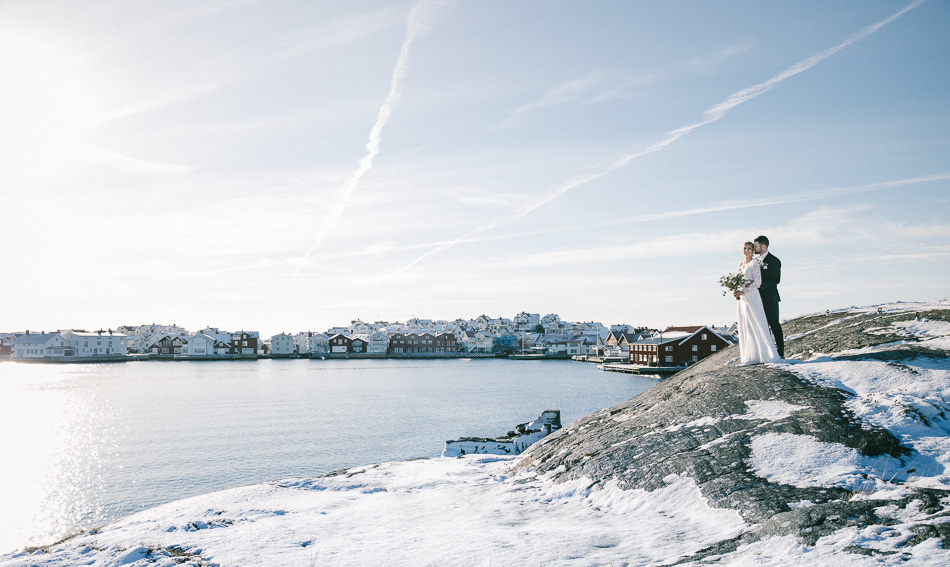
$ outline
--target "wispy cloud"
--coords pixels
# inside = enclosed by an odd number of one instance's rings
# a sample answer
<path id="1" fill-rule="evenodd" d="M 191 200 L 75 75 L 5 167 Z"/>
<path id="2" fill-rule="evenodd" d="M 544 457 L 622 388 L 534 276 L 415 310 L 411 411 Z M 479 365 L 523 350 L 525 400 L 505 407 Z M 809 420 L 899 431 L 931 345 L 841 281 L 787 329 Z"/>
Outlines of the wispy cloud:
<path id="1" fill-rule="evenodd" d="M 845 206 L 822 206 L 791 219 L 781 226 L 775 226 L 770 234 L 774 243 L 782 249 L 826 249 L 822 262 L 829 265 L 852 260 L 839 257 L 831 251 L 845 243 L 875 250 L 866 254 L 870 257 L 899 261 L 909 261 L 915 254 L 930 258 L 944 257 L 950 249 L 945 243 L 950 235 L 950 223 L 911 224 L 899 222 L 882 222 L 880 217 L 869 214 L 875 208 L 865 203 Z M 508 258 L 495 264 L 513 269 L 524 266 L 539 267 L 552 267 L 583 264 L 614 264 L 637 260 L 668 258 L 675 249 L 677 258 L 708 257 L 734 250 L 737 257 L 741 243 L 753 237 L 751 229 L 731 229 L 679 233 L 649 238 L 640 237 L 600 242 L 590 245 L 569 247 Z"/>
<path id="2" fill-rule="evenodd" d="M 569 104 L 595 104 L 610 100 L 631 96 L 636 88 L 651 81 L 651 77 L 630 78 L 618 77 L 603 71 L 594 71 L 582 77 L 566 81 L 542 93 L 537 99 L 516 108 L 503 121 L 487 130 L 493 131 L 511 127 L 521 122 L 532 113 Z"/>
<path id="3" fill-rule="evenodd" d="M 178 174 L 193 171 L 192 165 L 159 162 L 132 157 L 111 149 L 89 145 L 83 145 L 75 148 L 75 154 L 82 162 L 102 165 L 118 171 L 153 175 L 158 174 Z"/>
<path id="4" fill-rule="evenodd" d="M 621 76 L 603 71 L 594 71 L 582 77 L 565 81 L 561 84 L 544 92 L 536 100 L 515 108 L 507 118 L 488 130 L 497 130 L 513 126 L 523 120 L 528 115 L 534 112 L 570 104 L 594 104 L 616 99 L 633 96 L 638 88 L 676 73 L 666 72 L 655 75 L 644 75 L 635 77 Z M 749 46 L 748 41 L 727 46 L 716 52 L 691 59 L 674 68 L 692 73 L 705 73 L 727 60 L 748 50 Z"/>
<path id="5" fill-rule="evenodd" d="M 371 130 L 366 146 L 366 153 L 343 188 L 340 197 L 328 211 L 327 217 L 312 244 L 302 257 L 294 276 L 295 285 L 301 269 L 310 255 L 322 244 L 326 237 L 336 226 L 346 209 L 361 180 L 372 168 L 374 159 L 379 152 L 382 139 L 382 131 L 390 119 L 395 105 L 400 95 L 401 83 L 407 73 L 410 51 L 414 41 L 434 24 L 436 15 L 444 8 L 445 2 L 423 0 L 414 6 L 409 15 L 405 35 L 392 76 L 388 93 L 379 109 L 376 121 Z"/>
<path id="6" fill-rule="evenodd" d="M 693 71 L 706 72 L 720 65 L 730 59 L 745 52 L 749 49 L 751 44 L 748 42 L 739 42 L 727 46 L 714 53 L 709 54 L 694 58 L 684 63 L 682 67 Z"/>
<path id="7" fill-rule="evenodd" d="M 400 272 L 411 268 L 428 257 L 445 251 L 476 236 L 501 226 L 521 219 L 570 191 L 607 175 L 626 166 L 634 160 L 660 151 L 697 129 L 722 119 L 733 109 L 764 94 L 783 81 L 806 71 L 844 49 L 868 37 L 908 12 L 923 4 L 927 0 L 916 0 L 894 14 L 853 34 L 840 43 L 794 64 L 765 81 L 737 91 L 722 101 L 709 107 L 703 112 L 701 120 L 670 131 L 661 139 L 644 149 L 624 155 L 601 171 L 572 178 L 555 187 L 549 194 L 515 214 L 495 220 L 472 229 L 455 240 L 449 241 L 433 248 L 403 267 Z"/>
<path id="8" fill-rule="evenodd" d="M 673 250 L 688 251 L 689 256 L 720 253 L 731 248 L 738 250 L 738 243 L 749 238 L 745 231 L 735 230 L 710 233 L 682 233 L 634 242 L 627 242 L 616 244 L 599 243 L 591 246 L 568 248 L 515 257 L 503 262 L 511 267 L 528 266 L 534 267 L 574 265 L 581 263 L 608 263 L 655 258 L 668 258 Z"/>
<path id="9" fill-rule="evenodd" d="M 568 81 L 546 92 L 537 100 L 517 108 L 513 111 L 515 115 L 547 107 L 558 106 L 570 102 L 576 101 L 588 95 L 591 88 L 601 82 L 599 73 L 592 73 L 582 78 Z"/>
<path id="10" fill-rule="evenodd" d="M 359 15 L 334 18 L 328 21 L 321 23 L 319 27 L 308 29 L 306 37 L 292 38 L 285 43 L 283 50 L 286 56 L 294 56 L 311 51 L 338 47 L 356 42 L 402 22 L 402 18 L 393 11 L 387 9 Z"/>
<path id="11" fill-rule="evenodd" d="M 129 103 L 95 117 L 96 124 L 152 112 L 159 109 L 189 101 L 215 92 L 235 81 L 235 77 L 221 77 L 219 79 L 185 87 L 172 92 L 162 93 L 147 99 Z"/>
<path id="12" fill-rule="evenodd" d="M 933 182 L 950 180 L 950 173 L 943 173 L 889 181 L 850 186 L 811 190 L 783 195 L 765 197 L 758 199 L 731 200 L 715 202 L 705 206 L 657 213 L 652 213 L 605 223 L 600 226 L 605 226 L 663 220 L 727 211 L 771 206 L 820 200 L 873 191 L 892 189 Z"/>

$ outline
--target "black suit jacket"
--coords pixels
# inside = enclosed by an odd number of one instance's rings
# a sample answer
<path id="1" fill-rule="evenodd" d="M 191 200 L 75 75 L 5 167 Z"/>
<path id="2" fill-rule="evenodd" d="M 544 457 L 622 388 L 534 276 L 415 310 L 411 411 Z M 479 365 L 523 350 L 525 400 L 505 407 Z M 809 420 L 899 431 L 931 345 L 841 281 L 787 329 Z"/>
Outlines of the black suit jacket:
<path id="1" fill-rule="evenodd" d="M 763 302 L 771 301 L 775 302 L 779 302 L 780 298 L 777 286 L 780 282 L 781 278 L 781 260 L 769 252 L 762 262 L 762 267 L 761 271 L 762 277 L 762 283 L 759 289 Z"/>

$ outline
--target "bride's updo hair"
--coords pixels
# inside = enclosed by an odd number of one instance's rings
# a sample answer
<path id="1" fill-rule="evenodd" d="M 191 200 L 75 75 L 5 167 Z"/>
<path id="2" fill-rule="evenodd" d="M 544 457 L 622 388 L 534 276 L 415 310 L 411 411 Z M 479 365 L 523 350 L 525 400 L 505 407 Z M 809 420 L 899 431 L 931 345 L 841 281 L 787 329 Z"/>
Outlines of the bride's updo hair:
<path id="1" fill-rule="evenodd" d="M 743 245 L 743 249 L 746 246 L 752 247 L 754 250 L 754 246 L 753 242 L 749 241 L 745 241 Z"/>

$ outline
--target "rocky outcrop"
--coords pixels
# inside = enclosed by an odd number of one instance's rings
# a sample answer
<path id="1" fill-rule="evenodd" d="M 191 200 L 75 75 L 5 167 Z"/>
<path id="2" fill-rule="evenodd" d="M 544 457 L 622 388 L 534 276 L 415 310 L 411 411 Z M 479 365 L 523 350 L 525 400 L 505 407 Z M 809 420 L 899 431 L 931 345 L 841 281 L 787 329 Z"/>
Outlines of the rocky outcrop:
<path id="1" fill-rule="evenodd" d="M 505 436 L 493 438 L 469 437 L 446 441 L 441 457 L 457 457 L 465 455 L 482 454 L 513 455 L 521 454 L 531 445 L 544 437 L 561 428 L 560 410 L 545 410 L 534 421 L 517 425 L 515 430 L 508 432 Z"/>
<path id="2" fill-rule="evenodd" d="M 629 401 L 582 418 L 532 446 L 517 465 L 521 471 L 531 470 L 558 481 L 588 479 L 595 485 L 614 481 L 626 489 L 656 490 L 666 485 L 671 475 L 691 478 L 713 506 L 737 510 L 753 528 L 735 540 L 721 542 L 689 560 L 730 552 L 742 544 L 779 534 L 795 534 L 804 544 L 848 525 L 888 525 L 894 521 L 880 517 L 873 511 L 886 503 L 870 501 L 860 486 L 794 486 L 762 478 L 752 466 L 753 441 L 789 434 L 809 436 L 818 442 L 842 445 L 891 469 L 891 476 L 915 474 L 907 465 L 914 451 L 889 431 L 862 421 L 846 404 L 853 394 L 812 382 L 789 370 L 790 365 L 735 366 L 739 347 L 731 347 L 679 373 Z M 831 360 L 883 360 L 896 363 L 922 357 L 946 358 L 948 352 L 918 345 L 893 324 L 922 318 L 950 321 L 949 310 L 884 312 L 850 312 L 801 317 L 786 324 L 787 356 L 804 360 L 822 355 Z M 932 520 L 949 514 L 950 491 L 909 489 L 902 498 L 886 500 L 887 506 L 907 507 L 909 502 L 926 509 Z M 950 523 L 931 522 L 919 526 L 919 538 L 939 537 L 950 546 Z"/>
<path id="3" fill-rule="evenodd" d="M 896 331 L 894 323 L 924 320 L 950 322 L 950 309 L 918 310 L 911 303 L 906 310 L 886 311 L 878 312 L 874 310 L 856 313 L 850 310 L 838 311 L 798 318 L 782 325 L 787 338 L 786 354 L 789 358 L 808 359 L 821 354 L 834 354 L 839 358 L 847 357 L 851 359 L 895 359 L 910 358 L 921 355 L 945 358 L 949 354 L 945 351 L 938 351 L 916 344 L 917 339 Z M 848 351 L 877 347 L 894 343 L 903 343 L 873 352 L 866 352 L 849 357 Z"/>

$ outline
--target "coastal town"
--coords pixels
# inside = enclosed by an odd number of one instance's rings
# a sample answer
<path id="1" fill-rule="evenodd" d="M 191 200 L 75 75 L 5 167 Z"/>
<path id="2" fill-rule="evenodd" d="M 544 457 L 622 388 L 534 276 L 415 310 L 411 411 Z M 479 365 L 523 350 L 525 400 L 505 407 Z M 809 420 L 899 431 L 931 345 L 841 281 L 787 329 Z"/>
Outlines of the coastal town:
<path id="1" fill-rule="evenodd" d="M 324 331 L 284 332 L 265 338 L 257 331 L 244 330 L 229 332 L 212 327 L 191 331 L 175 324 L 127 325 L 92 331 L 77 329 L 0 333 L 0 359 L 28 362 L 117 362 L 135 360 L 240 360 L 264 358 L 462 358 L 567 359 L 660 368 L 680 368 L 696 362 L 736 342 L 736 326 L 693 325 L 658 329 L 622 324 L 606 326 L 598 322 L 571 322 L 562 320 L 557 314 L 544 315 L 522 312 L 511 318 L 496 318 L 483 315 L 473 319 L 439 320 L 413 318 L 403 322 L 364 322 L 356 319 L 346 326 L 333 327 Z"/>

